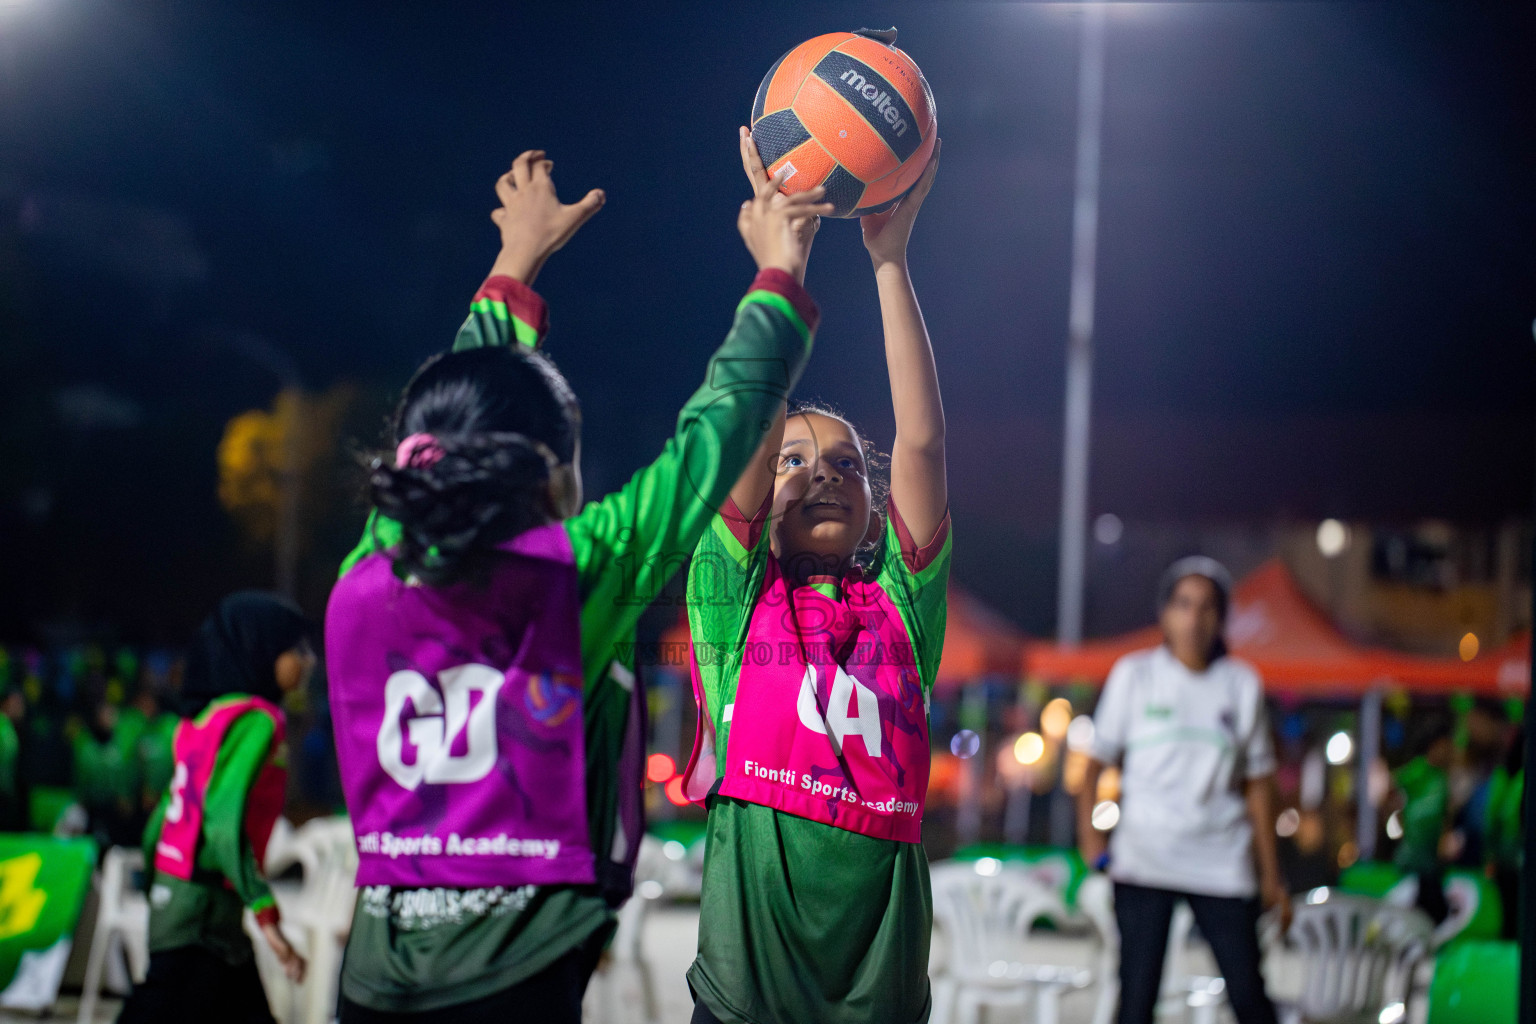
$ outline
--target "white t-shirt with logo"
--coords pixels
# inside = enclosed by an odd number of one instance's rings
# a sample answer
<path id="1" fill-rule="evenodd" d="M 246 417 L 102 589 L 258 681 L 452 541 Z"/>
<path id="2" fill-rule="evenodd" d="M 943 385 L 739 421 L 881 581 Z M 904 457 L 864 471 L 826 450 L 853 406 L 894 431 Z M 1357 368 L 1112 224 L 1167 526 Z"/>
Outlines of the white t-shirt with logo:
<path id="1" fill-rule="evenodd" d="M 1249 663 L 1230 657 L 1219 658 L 1202 673 L 1191 672 L 1165 646 L 1124 655 L 1112 668 L 1096 710 L 1092 756 L 1108 765 L 1122 763 L 1120 820 L 1111 837 L 1109 874 L 1116 881 L 1205 895 L 1251 898 L 1257 891 L 1250 824 L 1243 788 L 1245 781 L 1272 774 L 1276 768 L 1259 675 Z"/>

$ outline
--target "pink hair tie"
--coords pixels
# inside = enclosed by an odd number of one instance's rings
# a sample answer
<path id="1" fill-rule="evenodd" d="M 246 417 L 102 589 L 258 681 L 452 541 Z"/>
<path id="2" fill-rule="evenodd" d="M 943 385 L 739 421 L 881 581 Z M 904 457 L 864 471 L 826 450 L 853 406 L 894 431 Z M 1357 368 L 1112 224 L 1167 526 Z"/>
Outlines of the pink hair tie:
<path id="1" fill-rule="evenodd" d="M 435 464 L 443 457 L 444 451 L 438 439 L 432 434 L 423 432 L 410 435 L 400 442 L 395 455 L 396 467 L 426 468 Z"/>

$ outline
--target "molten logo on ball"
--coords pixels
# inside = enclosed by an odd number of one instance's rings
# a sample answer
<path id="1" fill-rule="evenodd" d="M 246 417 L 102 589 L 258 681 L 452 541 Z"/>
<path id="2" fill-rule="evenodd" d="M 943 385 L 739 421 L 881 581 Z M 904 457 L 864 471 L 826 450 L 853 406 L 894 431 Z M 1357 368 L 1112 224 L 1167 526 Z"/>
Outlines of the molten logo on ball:
<path id="1" fill-rule="evenodd" d="M 898 137 L 905 135 L 908 126 L 906 120 L 901 118 L 898 108 L 892 104 L 890 94 L 875 85 L 866 83 L 865 77 L 850 68 L 842 73 L 840 80 L 848 84 L 874 106 L 876 110 L 893 129 Z"/>

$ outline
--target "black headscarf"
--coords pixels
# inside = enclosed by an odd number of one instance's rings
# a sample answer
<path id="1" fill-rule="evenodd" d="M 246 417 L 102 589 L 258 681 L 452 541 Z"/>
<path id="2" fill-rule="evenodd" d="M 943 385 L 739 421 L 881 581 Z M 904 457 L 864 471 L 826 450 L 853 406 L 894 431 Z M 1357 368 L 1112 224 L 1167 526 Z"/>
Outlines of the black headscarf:
<path id="1" fill-rule="evenodd" d="M 275 594 L 255 591 L 241 591 L 224 598 L 202 624 L 188 656 L 181 696 L 181 713 L 190 718 L 200 713 L 211 701 L 232 693 L 250 694 L 277 703 L 283 697 L 275 676 L 276 658 L 316 634 L 315 624 L 293 603 Z"/>

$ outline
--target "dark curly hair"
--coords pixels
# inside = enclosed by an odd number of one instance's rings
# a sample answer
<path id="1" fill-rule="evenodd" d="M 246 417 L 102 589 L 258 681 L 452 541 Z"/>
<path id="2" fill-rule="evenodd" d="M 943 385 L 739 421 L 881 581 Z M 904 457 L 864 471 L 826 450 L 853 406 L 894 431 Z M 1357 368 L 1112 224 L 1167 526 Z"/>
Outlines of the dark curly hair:
<path id="1" fill-rule="evenodd" d="M 579 404 L 568 382 L 546 355 L 515 346 L 483 348 L 437 355 L 423 364 L 406 387 L 392 422 L 394 443 L 416 434 L 430 434 L 441 456 L 397 464 L 393 450 L 370 458 L 370 497 L 379 512 L 402 525 L 402 539 L 393 556 L 398 567 L 428 584 L 441 585 L 476 575 L 495 545 L 549 520 L 551 512 L 545 485 L 553 468 L 573 461 L 580 432 Z"/>
<path id="2" fill-rule="evenodd" d="M 866 465 L 866 476 L 869 482 L 871 494 L 871 515 L 879 524 L 878 536 L 884 538 L 886 511 L 890 490 L 889 467 L 889 455 L 879 450 L 872 440 L 839 410 L 835 406 L 822 402 L 806 401 L 797 403 L 788 409 L 787 418 L 805 415 L 818 415 L 837 420 L 845 424 L 858 440 L 860 449 Z M 859 551 L 866 555 L 880 544 L 880 540 L 871 543 L 861 544 Z"/>

